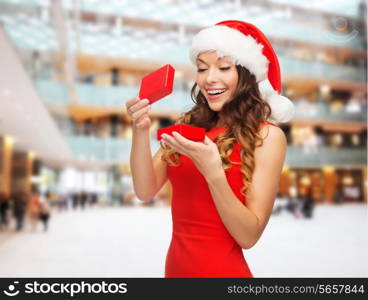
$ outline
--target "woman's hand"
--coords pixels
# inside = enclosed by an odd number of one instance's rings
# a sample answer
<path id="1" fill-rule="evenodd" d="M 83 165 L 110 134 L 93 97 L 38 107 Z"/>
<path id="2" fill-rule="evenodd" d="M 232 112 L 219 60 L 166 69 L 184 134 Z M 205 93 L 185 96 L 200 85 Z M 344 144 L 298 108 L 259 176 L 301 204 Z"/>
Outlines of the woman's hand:
<path id="1" fill-rule="evenodd" d="M 128 114 L 133 120 L 133 125 L 135 128 L 142 129 L 149 129 L 151 125 L 151 120 L 148 114 L 151 108 L 151 106 L 149 103 L 148 99 L 139 99 L 139 97 L 136 97 L 131 99 L 126 102 L 126 109 Z"/>
<path id="2" fill-rule="evenodd" d="M 211 139 L 206 136 L 203 142 L 195 142 L 187 139 L 178 133 L 174 131 L 171 136 L 167 134 L 162 135 L 164 143 L 168 145 L 180 154 L 188 156 L 193 162 L 197 168 L 207 180 L 213 176 L 217 176 L 223 172 L 221 156 L 220 155 L 217 146 Z"/>

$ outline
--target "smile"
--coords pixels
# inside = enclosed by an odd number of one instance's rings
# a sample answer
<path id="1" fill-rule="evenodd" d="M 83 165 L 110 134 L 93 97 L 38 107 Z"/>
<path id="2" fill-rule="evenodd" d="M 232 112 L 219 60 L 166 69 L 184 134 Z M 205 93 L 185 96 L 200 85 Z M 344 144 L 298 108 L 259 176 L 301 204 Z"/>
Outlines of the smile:
<path id="1" fill-rule="evenodd" d="M 214 89 L 212 90 L 206 90 L 209 95 L 218 95 L 223 93 L 227 90 L 225 89 Z"/>

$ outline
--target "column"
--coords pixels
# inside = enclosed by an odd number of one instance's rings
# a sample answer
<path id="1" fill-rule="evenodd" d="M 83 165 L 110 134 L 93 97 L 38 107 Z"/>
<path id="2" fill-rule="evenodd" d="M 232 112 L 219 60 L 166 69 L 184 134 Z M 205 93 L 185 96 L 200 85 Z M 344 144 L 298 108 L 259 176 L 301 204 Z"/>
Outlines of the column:
<path id="1" fill-rule="evenodd" d="M 23 191 L 27 193 L 31 193 L 31 182 L 33 162 L 35 157 L 34 153 L 30 152 L 14 152 L 12 158 L 12 175 L 11 192 L 14 193 L 19 191 Z"/>
<path id="2" fill-rule="evenodd" d="M 14 140 L 10 137 L 5 136 L 7 137 L 0 137 L 0 192 L 4 192 L 8 195 L 10 194 L 11 190 L 11 176 L 12 160 L 13 146 Z"/>
<path id="3" fill-rule="evenodd" d="M 290 180 L 289 177 L 289 171 L 288 167 L 285 166 L 282 171 L 280 177 L 279 190 L 279 194 L 283 196 L 287 196 L 289 193 Z"/>
<path id="4" fill-rule="evenodd" d="M 334 203 L 334 201 L 333 197 L 336 191 L 336 184 L 337 186 L 338 177 L 334 168 L 332 167 L 325 167 L 323 168 L 324 180 L 324 192 L 325 202 L 328 203 Z"/>

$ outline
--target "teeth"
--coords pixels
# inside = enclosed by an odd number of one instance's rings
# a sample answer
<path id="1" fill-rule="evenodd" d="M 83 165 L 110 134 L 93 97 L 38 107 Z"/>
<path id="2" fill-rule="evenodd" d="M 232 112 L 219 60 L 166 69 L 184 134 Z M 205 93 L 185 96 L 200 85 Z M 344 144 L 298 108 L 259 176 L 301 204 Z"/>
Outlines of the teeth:
<path id="1" fill-rule="evenodd" d="M 211 95 L 222 93 L 227 89 L 223 89 L 221 90 L 208 90 L 207 93 Z"/>

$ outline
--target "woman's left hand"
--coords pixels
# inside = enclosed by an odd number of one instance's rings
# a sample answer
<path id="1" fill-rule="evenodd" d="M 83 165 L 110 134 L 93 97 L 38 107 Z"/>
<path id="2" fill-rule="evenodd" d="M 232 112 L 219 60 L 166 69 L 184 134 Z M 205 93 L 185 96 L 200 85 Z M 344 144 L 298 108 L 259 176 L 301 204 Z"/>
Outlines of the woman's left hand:
<path id="1" fill-rule="evenodd" d="M 222 165 L 222 161 L 217 146 L 211 139 L 206 136 L 203 142 L 195 142 L 185 138 L 177 132 L 173 132 L 171 136 L 167 134 L 162 134 L 163 141 L 177 152 L 190 158 L 196 166 L 197 168 L 207 180 L 214 175 L 219 174 L 218 172 L 224 172 Z"/>

